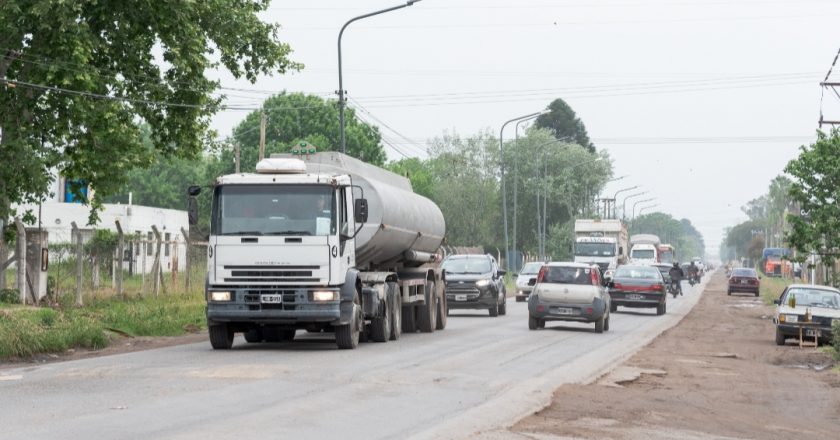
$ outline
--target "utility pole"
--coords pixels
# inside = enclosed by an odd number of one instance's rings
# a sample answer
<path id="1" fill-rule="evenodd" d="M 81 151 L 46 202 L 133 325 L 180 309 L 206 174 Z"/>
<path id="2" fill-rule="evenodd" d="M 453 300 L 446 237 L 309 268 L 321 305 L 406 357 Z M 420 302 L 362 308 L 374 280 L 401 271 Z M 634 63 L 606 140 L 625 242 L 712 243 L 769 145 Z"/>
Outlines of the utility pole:
<path id="1" fill-rule="evenodd" d="M 235 173 L 240 173 L 240 155 L 241 151 L 240 150 L 240 146 L 238 141 L 235 141 L 234 145 L 235 163 Z"/>
<path id="2" fill-rule="evenodd" d="M 840 100 L 840 93 L 836 87 L 840 87 L 840 82 L 830 82 L 829 79 L 840 56 L 840 50 L 839 49 L 824 79 L 820 84 L 823 89 L 823 95 L 826 90 L 830 90 Z M 823 125 L 828 125 L 835 126 L 840 125 L 840 120 L 825 120 L 822 111 L 822 96 L 821 98 L 821 102 L 819 126 L 821 129 Z"/>
<path id="3" fill-rule="evenodd" d="M 259 159 L 260 161 L 264 159 L 265 153 L 266 128 L 266 116 L 264 112 L 261 112 L 260 119 L 260 130 L 259 153 Z"/>

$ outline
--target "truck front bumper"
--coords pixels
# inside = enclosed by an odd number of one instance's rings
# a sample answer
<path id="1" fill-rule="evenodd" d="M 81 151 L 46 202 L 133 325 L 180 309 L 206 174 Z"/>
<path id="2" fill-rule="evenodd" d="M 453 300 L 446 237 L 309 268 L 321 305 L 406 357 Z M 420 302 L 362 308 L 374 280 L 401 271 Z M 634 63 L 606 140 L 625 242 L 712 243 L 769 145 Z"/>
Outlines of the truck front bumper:
<path id="1" fill-rule="evenodd" d="M 253 289 L 234 289 L 212 288 L 213 291 L 226 290 L 231 291 L 231 301 L 207 301 L 207 320 L 218 322 L 233 322 L 275 324 L 322 323 L 337 323 L 341 317 L 340 302 L 337 295 L 335 301 L 312 301 L 311 291 L 325 289 L 298 288 L 285 290 L 257 291 Z M 270 295 L 274 301 L 268 303 L 262 295 Z"/>

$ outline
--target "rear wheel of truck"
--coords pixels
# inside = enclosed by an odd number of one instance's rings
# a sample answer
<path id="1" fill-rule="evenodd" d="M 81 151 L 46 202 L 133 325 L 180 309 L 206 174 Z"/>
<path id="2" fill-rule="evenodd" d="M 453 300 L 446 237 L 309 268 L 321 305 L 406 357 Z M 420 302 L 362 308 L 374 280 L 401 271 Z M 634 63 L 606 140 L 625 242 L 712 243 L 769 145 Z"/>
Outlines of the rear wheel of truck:
<path id="1" fill-rule="evenodd" d="M 249 343 L 259 343 L 263 341 L 263 335 L 261 327 L 254 327 L 244 333 L 244 339 Z"/>
<path id="2" fill-rule="evenodd" d="M 434 331 L 436 327 L 437 309 L 437 298 L 435 290 L 435 285 L 434 281 L 428 281 L 425 286 L 424 293 L 425 303 L 421 306 L 417 308 L 417 326 L 421 332 L 430 333 Z"/>
<path id="3" fill-rule="evenodd" d="M 351 321 L 347 324 L 333 327 L 335 328 L 336 343 L 339 349 L 355 349 L 358 345 L 360 337 L 361 327 L 364 323 L 363 322 L 362 308 L 360 302 L 360 298 L 357 291 L 353 301 L 353 311 L 351 315 Z"/>
<path id="4" fill-rule="evenodd" d="M 442 295 L 438 300 L 438 305 L 436 321 L 436 330 L 441 330 L 445 329 L 447 322 L 448 310 L 448 306 L 446 296 Z"/>
<path id="5" fill-rule="evenodd" d="M 232 347 L 234 338 L 234 331 L 226 324 L 217 324 L 207 327 L 212 348 L 217 350 L 224 349 L 229 349 Z"/>
<path id="6" fill-rule="evenodd" d="M 402 325 L 402 332 L 407 333 L 415 333 L 417 329 L 416 318 L 417 308 L 413 305 L 403 306 L 401 315 Z"/>
<path id="7" fill-rule="evenodd" d="M 382 312 L 383 316 L 372 318 L 370 326 L 370 338 L 375 342 L 386 342 L 390 339 L 392 323 L 392 305 L 393 299 L 386 291 L 385 302 Z"/>
<path id="8" fill-rule="evenodd" d="M 400 338 L 402 331 L 402 298 L 401 293 L 398 287 L 395 283 L 387 283 L 388 291 L 391 292 L 392 298 L 392 318 L 390 340 L 394 341 Z"/>

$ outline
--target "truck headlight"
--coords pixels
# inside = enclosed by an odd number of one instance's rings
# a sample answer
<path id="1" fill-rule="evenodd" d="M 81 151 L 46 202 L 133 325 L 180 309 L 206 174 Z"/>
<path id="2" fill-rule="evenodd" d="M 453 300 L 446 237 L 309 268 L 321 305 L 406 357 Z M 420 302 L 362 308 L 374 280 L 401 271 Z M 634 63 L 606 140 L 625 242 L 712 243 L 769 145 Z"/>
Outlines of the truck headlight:
<path id="1" fill-rule="evenodd" d="M 312 300 L 315 302 L 323 302 L 336 301 L 338 292 L 334 291 L 312 291 Z"/>
<path id="2" fill-rule="evenodd" d="M 212 291 L 214 292 L 210 292 L 210 300 L 212 301 L 216 301 L 220 302 L 229 301 L 231 300 L 231 292 L 229 291 Z"/>
<path id="3" fill-rule="evenodd" d="M 485 287 L 489 285 L 490 284 L 490 280 L 486 279 L 482 280 L 480 280 L 475 283 L 475 286 L 478 287 Z"/>

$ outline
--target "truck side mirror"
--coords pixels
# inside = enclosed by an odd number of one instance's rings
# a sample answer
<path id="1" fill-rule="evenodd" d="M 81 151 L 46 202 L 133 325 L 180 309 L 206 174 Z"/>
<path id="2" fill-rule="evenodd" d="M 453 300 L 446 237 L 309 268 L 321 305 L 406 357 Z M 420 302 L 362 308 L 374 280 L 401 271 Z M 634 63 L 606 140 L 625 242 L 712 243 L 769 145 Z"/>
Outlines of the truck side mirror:
<path id="1" fill-rule="evenodd" d="M 354 208 L 355 214 L 355 223 L 366 223 L 368 220 L 368 204 L 367 199 L 361 198 L 355 200 Z"/>
<path id="2" fill-rule="evenodd" d="M 188 215 L 189 225 L 194 226 L 198 224 L 198 203 L 196 198 L 191 195 L 188 199 Z"/>
<path id="3" fill-rule="evenodd" d="M 188 195 L 193 197 L 199 195 L 201 192 L 201 187 L 199 186 L 189 186 L 188 189 Z"/>
<path id="4" fill-rule="evenodd" d="M 530 280 L 529 278 L 528 285 L 531 286 L 535 286 L 536 282 L 536 278 L 531 278 Z"/>

